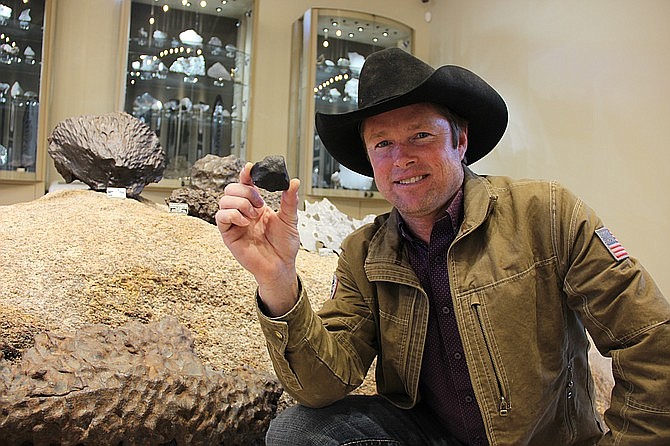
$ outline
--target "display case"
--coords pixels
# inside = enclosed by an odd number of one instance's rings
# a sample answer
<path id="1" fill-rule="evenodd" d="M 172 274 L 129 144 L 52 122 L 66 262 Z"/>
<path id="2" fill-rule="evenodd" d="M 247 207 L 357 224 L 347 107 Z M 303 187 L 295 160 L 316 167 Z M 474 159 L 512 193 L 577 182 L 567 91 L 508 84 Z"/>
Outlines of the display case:
<path id="1" fill-rule="evenodd" d="M 124 110 L 149 125 L 156 133 L 166 154 L 167 163 L 163 181 L 158 185 L 170 188 L 184 184 L 194 162 L 208 154 L 222 156 L 233 155 L 245 159 L 246 149 L 252 26 L 253 0 L 205 1 L 159 0 L 132 0 L 131 7 Z"/>
<path id="2" fill-rule="evenodd" d="M 357 109 L 358 75 L 367 56 L 376 51 L 390 47 L 397 47 L 413 53 L 413 29 L 401 23 L 384 17 L 353 11 L 315 8 L 309 10 L 294 24 L 293 55 L 295 59 L 292 90 L 292 134 L 290 143 L 300 160 L 299 170 L 301 179 L 306 185 L 306 196 L 316 198 L 321 197 L 380 198 L 372 178 L 363 176 L 342 166 L 330 156 L 321 142 L 314 125 L 315 112 L 332 113 L 342 113 Z"/>
<path id="3" fill-rule="evenodd" d="M 45 0 L 17 0 L 11 1 L 3 0 L 0 5 L 0 182 L 35 182 L 41 178 L 45 148 L 41 122 L 43 121 L 40 92 L 43 79 L 43 69 L 45 9 Z"/>

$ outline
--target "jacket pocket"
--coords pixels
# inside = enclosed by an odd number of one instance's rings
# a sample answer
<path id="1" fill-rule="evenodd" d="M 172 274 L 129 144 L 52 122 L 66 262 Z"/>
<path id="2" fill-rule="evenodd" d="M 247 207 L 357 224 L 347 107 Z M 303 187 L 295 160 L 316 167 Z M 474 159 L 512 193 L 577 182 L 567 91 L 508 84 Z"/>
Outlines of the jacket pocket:
<path id="1" fill-rule="evenodd" d="M 506 417 L 512 408 L 507 387 L 505 383 L 501 361 L 498 359 L 499 357 L 494 350 L 494 344 L 492 336 L 486 328 L 484 312 L 480 301 L 477 295 L 473 295 L 470 304 L 475 316 L 476 321 L 482 337 L 493 371 L 498 393 L 498 414 L 502 417 Z"/>

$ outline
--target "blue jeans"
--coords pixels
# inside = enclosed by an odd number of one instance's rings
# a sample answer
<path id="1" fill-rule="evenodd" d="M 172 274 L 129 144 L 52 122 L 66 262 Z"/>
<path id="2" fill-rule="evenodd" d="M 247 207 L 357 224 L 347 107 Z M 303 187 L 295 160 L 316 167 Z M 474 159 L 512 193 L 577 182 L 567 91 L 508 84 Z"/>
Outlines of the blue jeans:
<path id="1" fill-rule="evenodd" d="M 303 445 L 326 446 L 343 446 L 347 445 L 364 446 L 380 445 L 403 446 L 425 445 L 446 446 L 454 446 L 463 444 L 441 430 L 440 424 L 429 410 L 420 407 L 408 410 L 398 408 L 380 396 L 372 396 L 352 395 L 323 408 L 314 409 L 299 405 L 291 407 L 283 411 L 271 422 L 266 437 L 266 446 L 299 446 Z"/>

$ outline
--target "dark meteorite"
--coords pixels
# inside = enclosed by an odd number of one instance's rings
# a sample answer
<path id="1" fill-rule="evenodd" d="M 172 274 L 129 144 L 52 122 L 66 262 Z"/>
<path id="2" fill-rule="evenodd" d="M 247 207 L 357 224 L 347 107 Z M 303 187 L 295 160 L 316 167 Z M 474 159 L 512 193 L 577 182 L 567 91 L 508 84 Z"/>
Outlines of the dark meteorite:
<path id="1" fill-rule="evenodd" d="M 285 161 L 283 156 L 267 156 L 262 160 L 254 164 L 251 169 L 251 176 L 253 181 L 256 186 L 271 192 L 286 190 L 288 189 L 290 180 Z"/>

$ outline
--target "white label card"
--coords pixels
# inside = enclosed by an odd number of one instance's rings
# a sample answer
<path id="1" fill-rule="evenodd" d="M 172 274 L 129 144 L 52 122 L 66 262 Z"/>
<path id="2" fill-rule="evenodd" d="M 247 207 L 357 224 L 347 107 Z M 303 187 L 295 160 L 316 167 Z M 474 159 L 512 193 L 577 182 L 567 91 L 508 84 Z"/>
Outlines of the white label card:
<path id="1" fill-rule="evenodd" d="M 126 197 L 126 189 L 124 188 L 107 187 L 106 191 L 107 193 L 107 197 L 110 198 L 114 198 L 125 199 Z"/>
<path id="2" fill-rule="evenodd" d="M 186 203 L 176 203 L 170 202 L 169 205 L 169 212 L 172 213 L 188 214 L 188 204 Z"/>

